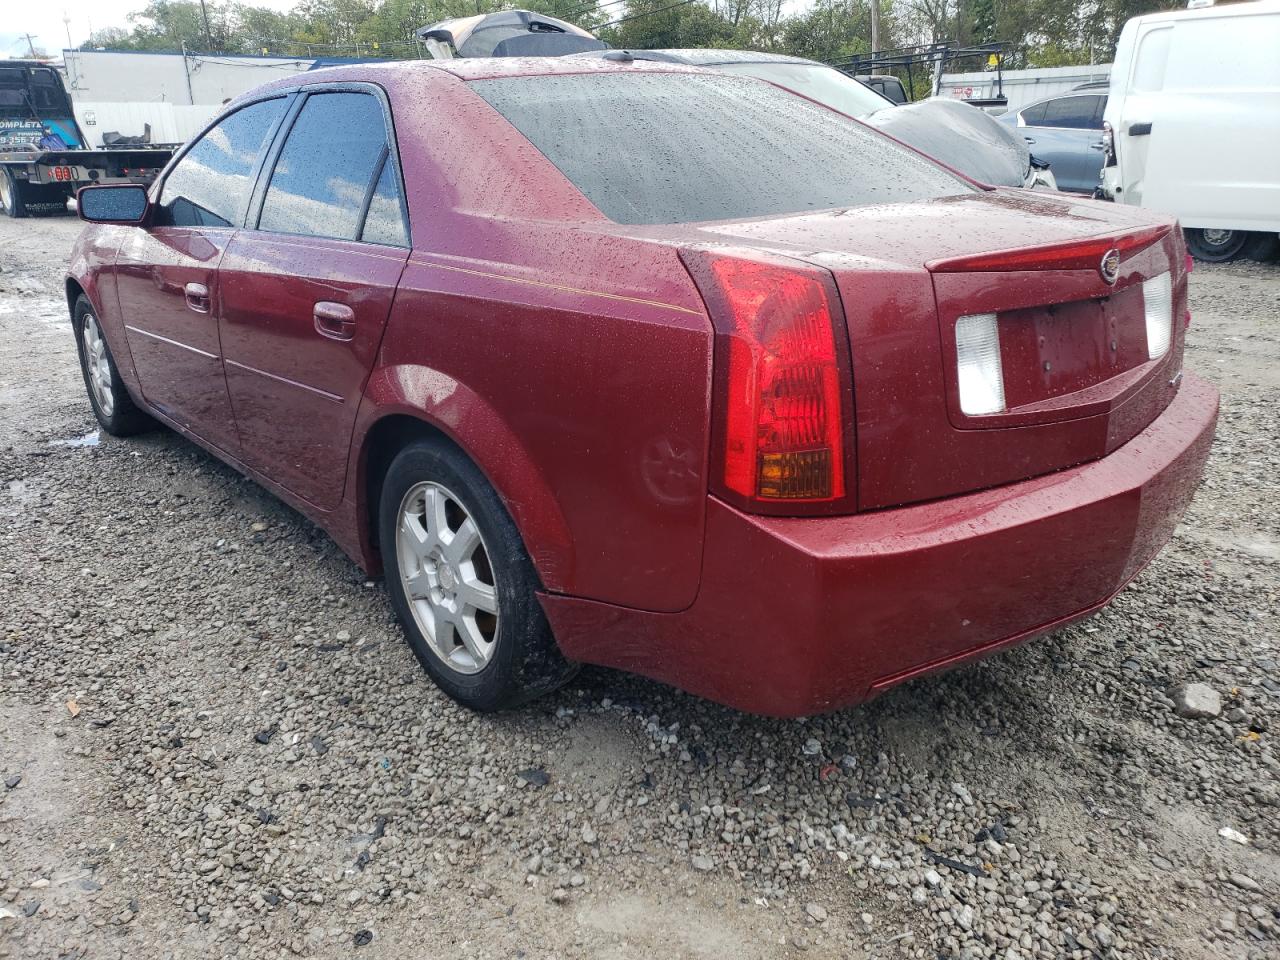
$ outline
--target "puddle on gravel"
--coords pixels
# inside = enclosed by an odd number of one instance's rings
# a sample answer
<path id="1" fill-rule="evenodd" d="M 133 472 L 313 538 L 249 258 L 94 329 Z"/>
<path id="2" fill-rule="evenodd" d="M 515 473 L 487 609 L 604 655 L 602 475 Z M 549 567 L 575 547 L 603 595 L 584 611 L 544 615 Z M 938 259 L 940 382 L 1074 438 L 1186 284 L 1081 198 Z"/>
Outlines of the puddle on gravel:
<path id="1" fill-rule="evenodd" d="M 57 446 L 77 448 L 84 447 L 94 447 L 99 445 L 100 441 L 100 432 L 96 430 L 79 437 L 49 441 L 48 446 Z"/>

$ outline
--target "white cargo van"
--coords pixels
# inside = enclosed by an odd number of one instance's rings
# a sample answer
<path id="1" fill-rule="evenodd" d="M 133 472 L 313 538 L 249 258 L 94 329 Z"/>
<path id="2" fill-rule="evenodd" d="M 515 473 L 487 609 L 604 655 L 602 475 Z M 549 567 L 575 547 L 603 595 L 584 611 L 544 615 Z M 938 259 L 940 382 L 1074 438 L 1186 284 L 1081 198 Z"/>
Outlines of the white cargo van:
<path id="1" fill-rule="evenodd" d="M 1201 260 L 1229 261 L 1247 248 L 1274 247 L 1280 228 L 1280 0 L 1255 1 L 1141 16 L 1127 21 L 1118 42 L 1105 113 L 1102 195 L 1119 202 L 1141 206 L 1177 216 L 1185 230 L 1190 251 Z"/>

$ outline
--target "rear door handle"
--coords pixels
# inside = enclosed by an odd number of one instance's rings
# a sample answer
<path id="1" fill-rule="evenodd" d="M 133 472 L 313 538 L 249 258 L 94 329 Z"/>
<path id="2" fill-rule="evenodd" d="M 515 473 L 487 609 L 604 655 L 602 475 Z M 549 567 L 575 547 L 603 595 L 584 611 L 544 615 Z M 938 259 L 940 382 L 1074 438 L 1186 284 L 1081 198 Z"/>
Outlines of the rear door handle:
<path id="1" fill-rule="evenodd" d="M 320 301 L 315 304 L 313 312 L 315 328 L 321 335 L 334 340 L 347 341 L 351 340 L 354 334 L 355 318 L 352 308 L 344 304 L 326 301 Z"/>
<path id="2" fill-rule="evenodd" d="M 1150 135 L 1152 131 L 1152 122 L 1146 122 L 1144 123 L 1135 123 L 1130 125 L 1128 129 L 1128 134 L 1133 137 Z"/>
<path id="3" fill-rule="evenodd" d="M 1103 143 L 1099 141 L 1099 142 L 1090 143 L 1089 147 L 1091 150 L 1102 151 L 1104 147 Z"/>
<path id="4" fill-rule="evenodd" d="M 184 288 L 184 293 L 187 306 L 195 312 L 208 313 L 210 309 L 210 297 L 208 288 L 205 284 L 194 282 L 187 282 Z"/>

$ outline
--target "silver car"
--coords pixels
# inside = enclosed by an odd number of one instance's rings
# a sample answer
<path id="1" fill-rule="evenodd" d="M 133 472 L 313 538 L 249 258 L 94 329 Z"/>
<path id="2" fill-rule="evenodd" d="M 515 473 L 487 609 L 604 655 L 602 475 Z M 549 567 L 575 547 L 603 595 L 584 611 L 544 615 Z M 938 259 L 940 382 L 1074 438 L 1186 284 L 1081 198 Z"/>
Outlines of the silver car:
<path id="1" fill-rule="evenodd" d="M 1102 89 L 1079 88 L 1070 92 L 1043 99 L 1000 116 L 998 120 L 1022 137 L 1036 157 L 1049 163 L 1060 190 L 1091 194 L 1098 188 L 1104 159 L 1103 130 L 1103 114 L 1108 100 L 1104 84 Z"/>

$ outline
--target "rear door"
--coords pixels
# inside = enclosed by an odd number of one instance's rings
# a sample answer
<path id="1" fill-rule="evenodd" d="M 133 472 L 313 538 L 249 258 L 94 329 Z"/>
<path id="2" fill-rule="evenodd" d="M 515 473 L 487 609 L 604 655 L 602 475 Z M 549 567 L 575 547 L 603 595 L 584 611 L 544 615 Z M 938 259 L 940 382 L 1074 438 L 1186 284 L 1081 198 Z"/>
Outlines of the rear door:
<path id="1" fill-rule="evenodd" d="M 390 112 L 380 91 L 369 84 L 310 89 L 293 108 L 286 133 L 267 162 L 248 226 L 231 240 L 220 265 L 221 308 L 220 327 L 227 385 L 243 445 L 243 460 L 302 498 L 326 510 L 337 505 L 343 493 L 349 444 L 357 406 L 376 355 L 410 241 Z"/>
<path id="2" fill-rule="evenodd" d="M 152 226 L 127 230 L 119 250 L 116 267 L 119 300 L 130 351 L 145 399 L 162 412 L 203 439 L 236 456 L 239 444 L 224 377 L 217 322 L 219 293 L 216 272 L 223 253 L 244 218 L 260 161 L 289 104 L 283 96 L 248 105 L 227 116 L 200 137 L 167 174 L 158 194 Z"/>
<path id="3" fill-rule="evenodd" d="M 1022 111 L 1022 133 L 1034 156 L 1048 162 L 1060 189 L 1077 192 L 1091 193 L 1098 185 L 1103 160 L 1102 119 L 1105 97 L 1097 94 L 1079 94 L 1051 99 Z"/>

